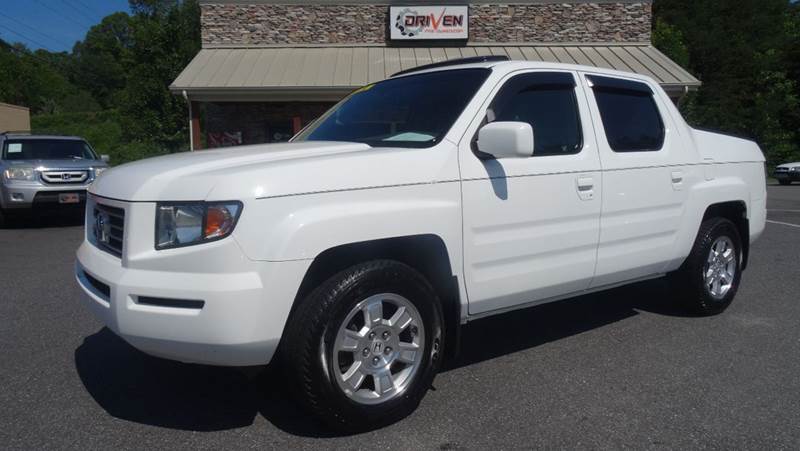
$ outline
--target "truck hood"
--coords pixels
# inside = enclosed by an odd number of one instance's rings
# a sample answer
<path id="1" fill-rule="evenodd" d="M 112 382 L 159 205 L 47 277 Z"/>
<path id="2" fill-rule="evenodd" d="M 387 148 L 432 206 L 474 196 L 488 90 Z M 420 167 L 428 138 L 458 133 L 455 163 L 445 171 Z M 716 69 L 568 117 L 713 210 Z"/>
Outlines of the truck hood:
<path id="1" fill-rule="evenodd" d="M 456 179 L 457 170 L 455 146 L 446 142 L 429 149 L 373 148 L 365 144 L 340 142 L 301 142 L 297 143 L 267 144 L 179 153 L 137 161 L 107 170 L 91 185 L 89 192 L 100 196 L 130 201 L 240 200 L 417 183 L 426 183 Z M 447 147 L 451 151 L 443 151 L 438 147 Z M 454 164 L 446 164 L 452 158 Z"/>

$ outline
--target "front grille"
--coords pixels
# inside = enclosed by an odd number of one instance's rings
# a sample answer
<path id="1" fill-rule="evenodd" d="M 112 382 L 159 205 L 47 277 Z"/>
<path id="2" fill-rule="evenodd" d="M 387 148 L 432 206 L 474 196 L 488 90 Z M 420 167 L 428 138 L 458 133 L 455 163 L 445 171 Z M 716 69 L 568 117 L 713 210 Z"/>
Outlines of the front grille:
<path id="1" fill-rule="evenodd" d="M 91 225 L 95 244 L 101 249 L 106 251 L 118 257 L 122 257 L 124 230 L 124 211 L 123 209 L 101 204 L 94 204 L 92 217 L 93 221 Z"/>
<path id="2" fill-rule="evenodd" d="M 83 184 L 89 179 L 89 171 L 85 170 L 46 170 L 41 173 L 41 177 L 44 182 L 54 184 Z"/>

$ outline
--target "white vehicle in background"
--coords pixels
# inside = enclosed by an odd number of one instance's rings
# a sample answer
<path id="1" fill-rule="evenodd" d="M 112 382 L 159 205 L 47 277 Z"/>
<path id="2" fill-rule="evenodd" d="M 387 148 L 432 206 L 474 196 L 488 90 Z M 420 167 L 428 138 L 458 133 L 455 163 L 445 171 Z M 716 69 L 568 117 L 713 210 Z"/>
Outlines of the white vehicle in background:
<path id="1" fill-rule="evenodd" d="M 701 314 L 721 313 L 735 297 L 751 244 L 764 231 L 766 192 L 763 154 L 754 142 L 691 129 L 658 84 L 647 77 L 584 66 L 506 61 L 488 57 L 418 68 L 357 90 L 287 143 L 178 154 L 144 160 L 109 170 L 90 187 L 85 241 L 77 252 L 76 278 L 86 294 L 87 305 L 110 329 L 144 352 L 181 361 L 220 365 L 260 365 L 279 359 L 299 400 L 313 412 L 337 427 L 357 430 L 391 422 L 413 411 L 429 388 L 443 358 L 457 349 L 460 325 L 482 317 L 669 274 L 677 290 L 676 299 Z"/>
<path id="2" fill-rule="evenodd" d="M 800 181 L 800 162 L 795 162 L 793 163 L 787 163 L 776 166 L 773 172 L 773 177 L 775 177 L 781 185 L 789 185 L 795 181 Z"/>

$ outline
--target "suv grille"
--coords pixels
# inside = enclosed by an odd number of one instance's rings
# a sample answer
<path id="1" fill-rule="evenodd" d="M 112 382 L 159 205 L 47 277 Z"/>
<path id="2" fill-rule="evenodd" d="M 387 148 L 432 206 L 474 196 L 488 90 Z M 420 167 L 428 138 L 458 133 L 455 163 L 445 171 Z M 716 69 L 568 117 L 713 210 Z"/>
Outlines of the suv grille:
<path id="1" fill-rule="evenodd" d="M 124 229 L 124 210 L 119 208 L 109 206 L 100 204 L 95 204 L 93 210 L 93 216 L 92 232 L 95 240 L 95 244 L 101 249 L 106 251 L 118 257 L 122 257 Z"/>
<path id="2" fill-rule="evenodd" d="M 48 183 L 60 184 L 71 183 L 77 183 L 81 184 L 87 181 L 89 177 L 89 172 L 85 170 L 46 170 L 41 173 L 42 180 Z"/>

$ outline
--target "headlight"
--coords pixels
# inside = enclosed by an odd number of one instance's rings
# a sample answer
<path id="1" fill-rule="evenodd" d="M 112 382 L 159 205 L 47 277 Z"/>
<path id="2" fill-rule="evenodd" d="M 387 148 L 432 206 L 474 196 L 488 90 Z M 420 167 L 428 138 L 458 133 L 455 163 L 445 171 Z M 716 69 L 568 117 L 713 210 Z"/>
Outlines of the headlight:
<path id="1" fill-rule="evenodd" d="M 8 180 L 28 180 L 30 181 L 35 180 L 35 169 L 32 167 L 12 167 L 5 170 L 4 173 L 4 177 Z"/>
<path id="2" fill-rule="evenodd" d="M 155 246 L 157 250 L 192 245 L 221 239 L 229 235 L 234 229 L 243 205 L 239 202 L 193 202 L 191 203 L 161 203 L 157 205 Z"/>
<path id="3" fill-rule="evenodd" d="M 799 167 L 792 167 L 788 170 L 792 171 L 796 171 L 800 169 Z"/>
<path id="4" fill-rule="evenodd" d="M 94 168 L 94 170 L 95 178 L 99 176 L 109 168 L 107 167 L 96 167 L 98 168 Z"/>

